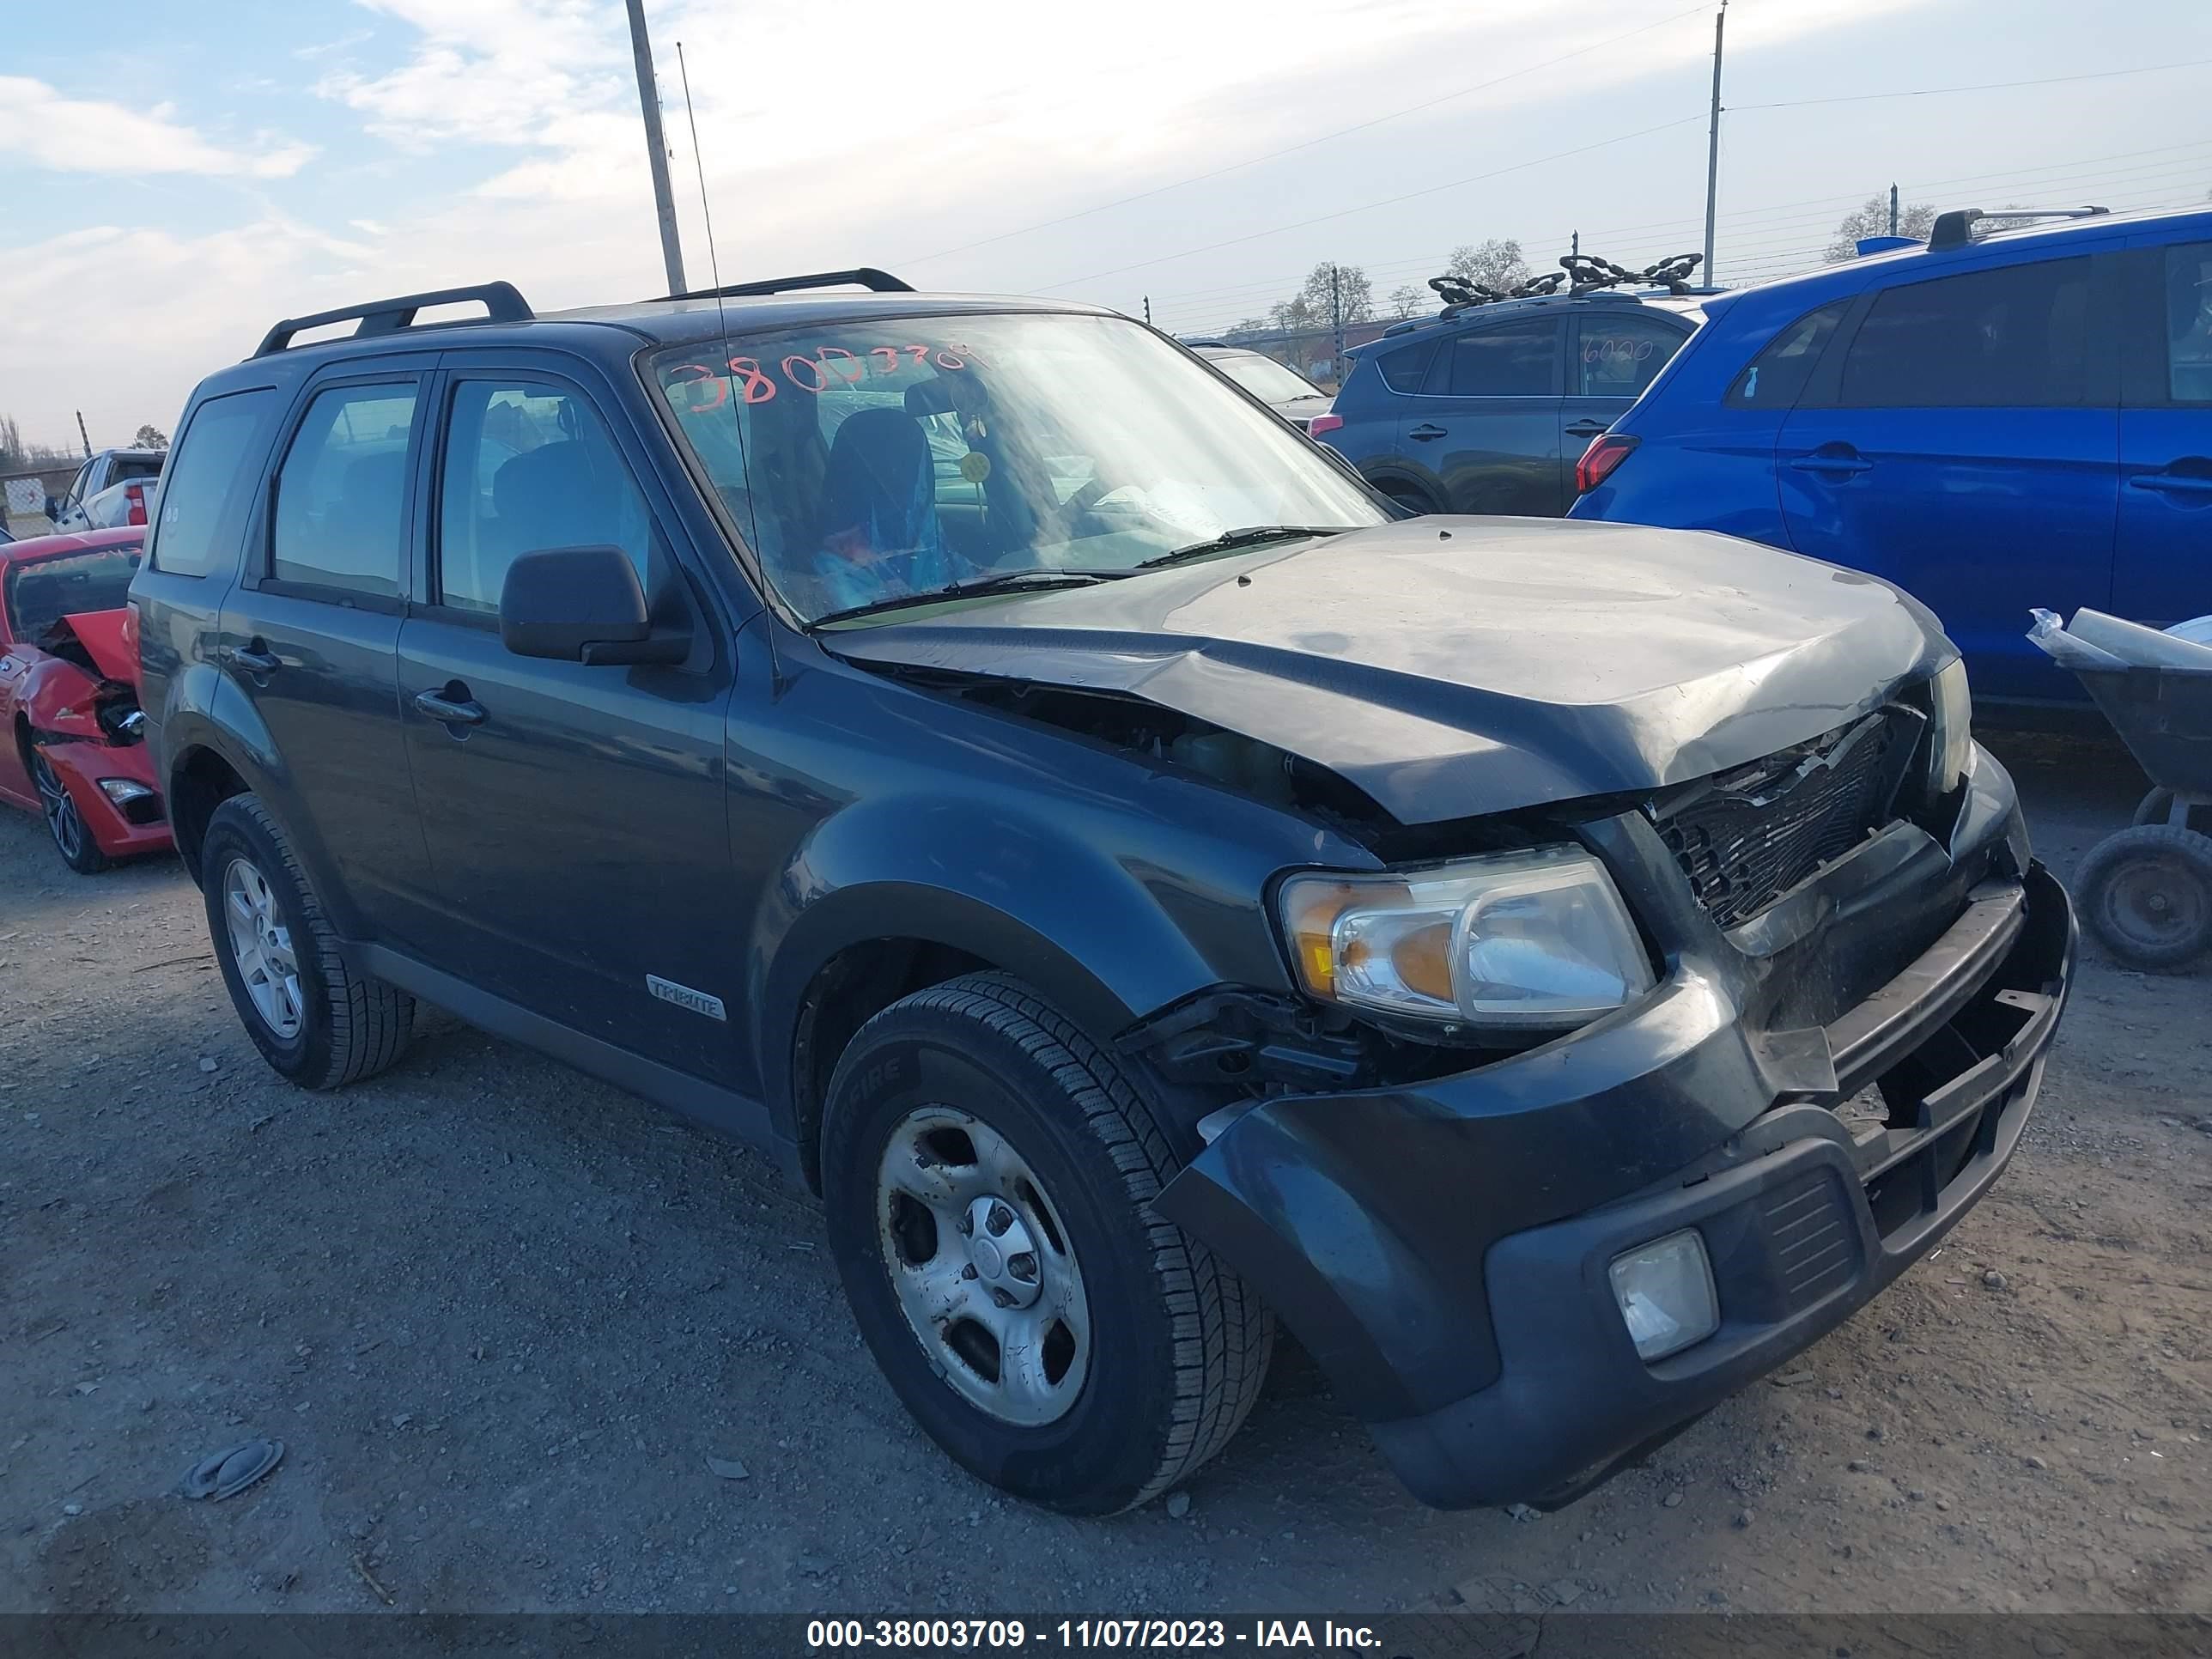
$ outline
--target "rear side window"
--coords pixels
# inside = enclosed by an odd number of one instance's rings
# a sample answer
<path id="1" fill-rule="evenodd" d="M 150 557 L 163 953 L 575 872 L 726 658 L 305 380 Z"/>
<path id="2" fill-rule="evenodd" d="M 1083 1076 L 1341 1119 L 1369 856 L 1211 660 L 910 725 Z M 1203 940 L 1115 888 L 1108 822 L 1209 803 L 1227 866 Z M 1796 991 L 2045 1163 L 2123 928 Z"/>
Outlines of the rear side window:
<path id="1" fill-rule="evenodd" d="M 1474 330 L 1453 338 L 1430 374 L 1424 390 L 1456 397 L 1519 397 L 1557 395 L 1560 389 L 1561 328 L 1558 320 L 1533 320 Z"/>
<path id="2" fill-rule="evenodd" d="M 2172 246 L 2165 250 L 2165 327 L 2169 399 L 2174 403 L 2212 404 L 2212 241 Z"/>
<path id="3" fill-rule="evenodd" d="M 238 520 L 225 512 L 240 486 L 243 468 L 259 453 L 256 441 L 274 407 L 274 393 L 266 388 L 214 398 L 200 404 L 178 442 L 166 472 L 149 557 L 155 570 L 198 578 L 228 567 L 236 550 L 236 532 L 222 533 Z"/>
<path id="4" fill-rule="evenodd" d="M 2015 407 L 2079 404 L 2085 393 L 2090 258 L 2079 257 L 1995 269 L 1890 288 L 1878 295 L 1853 338 L 1843 365 L 1838 404 L 1847 407 Z"/>
<path id="5" fill-rule="evenodd" d="M 1730 406 L 1789 409 L 1801 397 L 1822 354 L 1850 301 L 1838 301 L 1806 314 L 1782 331 L 1738 375 L 1724 399 Z"/>
<path id="6" fill-rule="evenodd" d="M 1681 331 L 1640 314 L 1620 316 L 1585 315 L 1579 323 L 1579 344 L 1571 389 L 1574 395 L 1632 398 L 1640 394 L 1686 338 Z"/>
<path id="7" fill-rule="evenodd" d="M 415 386 L 410 384 L 343 386 L 327 389 L 316 395 L 284 459 L 277 482 L 270 573 L 277 580 L 385 597 L 398 595 L 408 457 L 416 400 Z"/>
<path id="8" fill-rule="evenodd" d="M 465 380 L 456 388 L 444 452 L 440 516 L 440 603 L 454 609 L 495 616 L 507 568 L 521 554 L 559 547 L 612 544 L 626 553 L 648 593 L 653 526 L 647 505 L 599 415 L 579 393 L 543 382 Z"/>
<path id="9" fill-rule="evenodd" d="M 1436 350 L 1437 343 L 1433 338 L 1381 355 L 1376 360 L 1376 368 L 1385 386 L 1393 392 L 1407 394 L 1419 388 Z"/>

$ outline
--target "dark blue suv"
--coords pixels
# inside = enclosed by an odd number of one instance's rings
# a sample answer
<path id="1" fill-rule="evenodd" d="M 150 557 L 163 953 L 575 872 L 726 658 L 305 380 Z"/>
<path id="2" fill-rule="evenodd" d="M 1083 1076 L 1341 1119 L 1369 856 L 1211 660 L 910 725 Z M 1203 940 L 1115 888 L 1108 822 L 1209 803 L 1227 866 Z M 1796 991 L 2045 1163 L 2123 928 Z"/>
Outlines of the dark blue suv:
<path id="1" fill-rule="evenodd" d="M 1698 300 L 1603 291 L 1532 296 L 1461 308 L 1407 325 L 1350 353 L 1353 364 L 1328 414 L 1314 420 L 1310 432 L 1350 459 L 1370 483 L 1413 512 L 1559 516 L 1571 504 L 1576 463 L 1589 441 L 1624 412 L 1698 325 Z"/>
<path id="2" fill-rule="evenodd" d="M 1974 237 L 1975 213 L 1943 215 L 1929 244 L 1705 301 L 1710 322 L 1583 461 L 1572 517 L 1722 530 L 1891 579 L 1932 606 L 1965 654 L 1979 701 L 2025 704 L 2078 700 L 2076 685 L 2023 638 L 2032 605 L 2067 611 L 2086 605 L 2160 626 L 2212 610 L 2212 210 L 2130 219 L 2086 210 L 2061 223 Z"/>

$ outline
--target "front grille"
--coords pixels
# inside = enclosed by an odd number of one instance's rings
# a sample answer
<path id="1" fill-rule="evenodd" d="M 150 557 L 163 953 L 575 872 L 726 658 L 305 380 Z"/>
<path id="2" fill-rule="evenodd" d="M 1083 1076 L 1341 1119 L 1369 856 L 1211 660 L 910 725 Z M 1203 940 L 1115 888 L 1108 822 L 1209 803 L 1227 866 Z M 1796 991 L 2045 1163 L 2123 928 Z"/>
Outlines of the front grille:
<path id="1" fill-rule="evenodd" d="M 1657 826 L 1707 914 L 1724 929 L 1748 921 L 1888 820 L 1899 766 L 1917 726 L 1907 711 L 1885 708 L 1811 741 L 1705 781 L 1652 810 Z"/>

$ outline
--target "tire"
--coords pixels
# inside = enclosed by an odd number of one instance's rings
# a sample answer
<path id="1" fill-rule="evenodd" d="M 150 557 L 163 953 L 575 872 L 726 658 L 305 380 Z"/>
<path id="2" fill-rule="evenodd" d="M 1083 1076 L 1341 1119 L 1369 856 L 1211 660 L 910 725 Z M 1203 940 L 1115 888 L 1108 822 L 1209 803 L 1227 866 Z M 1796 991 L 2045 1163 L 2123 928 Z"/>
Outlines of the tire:
<path id="1" fill-rule="evenodd" d="M 1137 1088 L 1113 1058 L 1017 980 L 985 974 L 960 978 L 908 996 L 872 1018 L 839 1058 L 824 1108 L 822 1169 L 828 1227 L 840 1273 L 863 1336 L 908 1411 L 948 1454 L 979 1477 L 1026 1501 L 1073 1515 L 1104 1515 L 1141 1504 L 1191 1474 L 1226 1444 L 1256 1400 L 1272 1352 L 1273 1318 L 1228 1268 L 1148 1207 L 1181 1165 Z M 991 1331 L 1030 1338 L 1003 1346 Z M 942 1292 L 927 1313 L 905 1310 Z"/>
<path id="2" fill-rule="evenodd" d="M 2173 791 L 2155 786 L 2143 796 L 2136 809 L 2131 822 L 2136 825 L 2168 823 L 2173 802 Z M 2192 805 L 2186 814 L 2187 828 L 2200 833 L 2212 833 L 2212 807 Z"/>
<path id="3" fill-rule="evenodd" d="M 91 829 L 42 752 L 33 744 L 27 750 L 32 781 L 40 799 L 42 815 L 58 854 L 71 870 L 81 875 L 94 875 L 109 868 L 112 861 L 96 845 Z"/>
<path id="4" fill-rule="evenodd" d="M 368 1079 L 394 1063 L 412 1036 L 415 1000 L 392 985 L 351 971 L 284 832 L 255 794 L 245 793 L 225 799 L 210 817 L 200 858 L 204 905 L 216 957 L 241 1022 L 271 1069 L 304 1088 L 326 1090 Z"/>
<path id="5" fill-rule="evenodd" d="M 2114 957 L 2130 966 L 2152 972 L 2182 969 L 2212 949 L 2212 838 L 2169 823 L 2148 823 L 2118 832 L 2089 849 L 2076 871 L 2075 885 L 2083 923 Z"/>

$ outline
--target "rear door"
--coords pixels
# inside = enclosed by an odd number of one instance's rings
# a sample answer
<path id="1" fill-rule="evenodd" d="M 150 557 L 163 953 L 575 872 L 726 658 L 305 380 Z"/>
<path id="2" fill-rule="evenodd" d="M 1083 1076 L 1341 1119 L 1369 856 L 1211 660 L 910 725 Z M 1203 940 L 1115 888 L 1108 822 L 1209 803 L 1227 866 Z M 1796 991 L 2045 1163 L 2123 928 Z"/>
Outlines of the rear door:
<path id="1" fill-rule="evenodd" d="M 1498 319 L 1469 326 L 1440 342 L 1418 394 L 1402 400 L 1398 447 L 1448 513 L 1559 516 L 1569 499 L 1561 468 L 1561 409 L 1566 333 L 1564 318 L 1551 314 Z"/>
<path id="2" fill-rule="evenodd" d="M 1783 430 L 1777 453 L 1778 490 L 1786 528 L 1797 551 L 1893 580 L 1930 606 L 1966 657 L 1977 694 L 2009 700 L 2079 698 L 2078 688 L 2025 638 L 2031 605 L 2065 611 L 2110 603 L 2118 491 L 2117 340 L 2112 325 L 2117 267 L 2110 255 L 2084 252 L 2061 258 L 2024 257 L 1948 276 L 1891 283 L 1863 294 Z"/>
<path id="3" fill-rule="evenodd" d="M 678 520 L 605 384 L 585 385 L 531 355 L 450 354 L 434 467 L 435 502 L 422 604 L 401 633 L 399 705 L 442 916 L 433 964 L 562 1025 L 714 1081 L 739 1082 L 735 1030 L 746 937 L 732 878 L 723 757 L 731 665 L 703 601 L 680 567 L 668 527 Z M 627 666 L 522 658 L 504 648 L 496 613 L 507 567 L 522 553 L 569 545 L 617 545 L 637 567 L 656 620 L 690 628 L 693 655 L 679 665 Z"/>
<path id="4" fill-rule="evenodd" d="M 1581 308 L 1571 319 L 1565 392 L 1560 412 L 1563 501 L 1572 502 L 1574 467 L 1590 441 L 1622 416 L 1687 338 L 1690 327 L 1670 313 L 1652 309 L 1595 306 Z"/>
<path id="5" fill-rule="evenodd" d="M 430 356 L 354 359 L 310 382 L 292 409 L 248 544 L 245 572 L 225 606 L 216 654 L 269 732 L 276 755 L 270 809 L 320 867 L 314 873 L 337 884 L 372 936 L 419 944 L 431 913 L 428 872 L 398 717 L 396 659 L 418 507 L 412 487 L 413 462 L 423 439 Z"/>
<path id="6" fill-rule="evenodd" d="M 2212 239 L 2162 243 L 2153 234 L 2135 239 L 2128 254 L 2128 302 L 2122 312 L 2129 330 L 2120 430 L 2119 533 L 2111 608 L 2124 617 L 2162 627 L 2212 611 Z"/>

